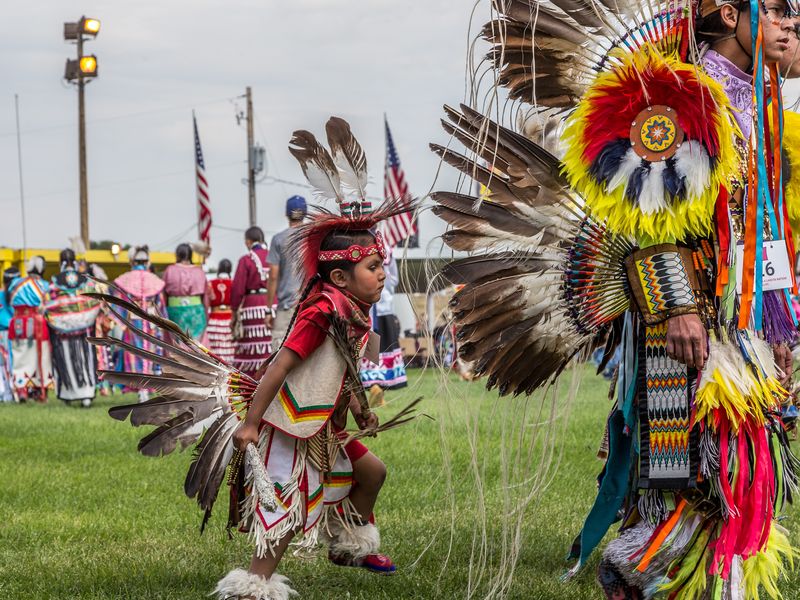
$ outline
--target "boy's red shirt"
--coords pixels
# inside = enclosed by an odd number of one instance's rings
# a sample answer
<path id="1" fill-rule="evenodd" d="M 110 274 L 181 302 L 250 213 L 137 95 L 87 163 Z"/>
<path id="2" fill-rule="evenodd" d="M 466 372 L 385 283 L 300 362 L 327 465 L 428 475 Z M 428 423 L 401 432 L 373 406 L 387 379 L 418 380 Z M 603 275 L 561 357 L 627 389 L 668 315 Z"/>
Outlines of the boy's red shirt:
<path id="1" fill-rule="evenodd" d="M 355 337 L 361 337 L 369 331 L 370 325 L 368 314 L 370 307 L 352 297 L 335 286 L 326 283 L 318 286 L 301 305 L 294 325 L 283 346 L 295 352 L 301 359 L 305 360 L 318 348 L 324 343 L 330 324 L 329 315 L 335 312 L 341 317 L 350 322 Z"/>

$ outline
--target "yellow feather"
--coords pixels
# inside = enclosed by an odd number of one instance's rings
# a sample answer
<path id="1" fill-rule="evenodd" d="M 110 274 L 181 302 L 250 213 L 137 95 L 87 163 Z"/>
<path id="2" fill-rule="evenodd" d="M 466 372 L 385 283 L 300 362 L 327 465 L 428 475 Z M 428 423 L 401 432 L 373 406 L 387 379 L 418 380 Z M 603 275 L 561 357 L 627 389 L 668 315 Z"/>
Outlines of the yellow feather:
<path id="1" fill-rule="evenodd" d="M 784 111 L 783 150 L 790 166 L 790 175 L 788 179 L 784 176 L 785 188 L 785 200 L 791 228 L 796 242 L 800 236 L 800 114 L 790 111 Z"/>
<path id="2" fill-rule="evenodd" d="M 732 430 L 735 434 L 745 419 L 752 419 L 759 425 L 764 425 L 764 412 L 776 406 L 787 394 L 775 377 L 756 365 L 748 365 L 737 348 L 727 343 L 712 340 L 710 344 L 709 361 L 703 372 L 695 399 L 696 415 L 697 421 L 704 421 L 714 429 L 713 412 L 722 408 Z"/>
<path id="3" fill-rule="evenodd" d="M 743 562 L 744 582 L 747 598 L 759 600 L 761 588 L 774 600 L 779 600 L 782 596 L 778 588 L 778 581 L 786 572 L 784 565 L 788 565 L 788 570 L 793 570 L 795 557 L 800 555 L 797 549 L 792 547 L 785 529 L 773 522 L 767 544 L 763 550 L 748 558 Z"/>

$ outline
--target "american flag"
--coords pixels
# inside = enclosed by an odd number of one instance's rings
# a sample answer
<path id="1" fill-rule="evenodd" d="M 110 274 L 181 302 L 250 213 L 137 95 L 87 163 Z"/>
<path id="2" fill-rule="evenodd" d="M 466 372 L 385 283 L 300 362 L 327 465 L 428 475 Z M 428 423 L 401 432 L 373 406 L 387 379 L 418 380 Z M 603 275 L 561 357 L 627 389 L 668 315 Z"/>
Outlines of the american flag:
<path id="1" fill-rule="evenodd" d="M 384 188 L 384 200 L 392 200 L 400 198 L 410 202 L 410 196 L 405 178 L 392 137 L 387 120 L 385 119 L 386 153 Z M 386 244 L 390 247 L 394 247 L 411 235 L 416 236 L 418 231 L 411 212 L 405 212 L 387 219 L 383 224 L 383 231 Z"/>
<path id="2" fill-rule="evenodd" d="M 195 157 L 198 210 L 198 236 L 200 241 L 210 246 L 210 232 L 212 224 L 212 218 L 209 193 L 208 184 L 205 174 L 205 166 L 197 126 L 196 118 L 193 112 Z"/>

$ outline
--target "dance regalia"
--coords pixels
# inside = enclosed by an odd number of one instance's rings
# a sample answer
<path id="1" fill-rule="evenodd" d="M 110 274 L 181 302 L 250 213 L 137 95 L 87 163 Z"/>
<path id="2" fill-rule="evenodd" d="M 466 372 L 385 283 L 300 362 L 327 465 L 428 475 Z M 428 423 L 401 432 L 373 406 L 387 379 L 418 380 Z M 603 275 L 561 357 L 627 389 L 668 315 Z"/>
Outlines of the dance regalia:
<path id="1" fill-rule="evenodd" d="M 772 519 L 797 492 L 798 468 L 780 420 L 781 386 L 771 347 L 795 337 L 786 289 L 764 288 L 760 247 L 766 241 L 777 258 L 792 238 L 784 220 L 781 192 L 770 169 L 782 162 L 767 130 L 781 118 L 767 111 L 763 72 L 751 84 L 716 52 L 702 55 L 693 40 L 694 5 L 678 2 L 641 6 L 625 3 L 541 5 L 534 0 L 498 3 L 500 15 L 483 29 L 494 50 L 489 54 L 512 98 L 538 102 L 524 116 L 524 136 L 493 122 L 471 108 L 448 109 L 445 130 L 475 154 L 473 158 L 434 144 L 434 152 L 488 189 L 485 199 L 437 191 L 434 212 L 453 227 L 443 237 L 452 249 L 476 254 L 446 266 L 443 276 L 464 286 L 451 300 L 462 359 L 502 394 L 530 393 L 553 382 L 572 360 L 587 358 L 592 347 L 607 339 L 605 360 L 621 347 L 614 408 L 608 421 L 609 457 L 600 479 L 599 495 L 570 553 L 580 568 L 620 513 L 623 533 L 605 549 L 600 575 L 607 597 L 751 598 L 759 588 L 775 598 L 784 563 L 794 552 L 783 529 Z M 681 315 L 697 315 L 710 337 L 708 362 L 701 374 L 667 356 L 667 321 Z M 773 84 L 771 110 L 780 111 L 779 87 Z M 751 4 L 757 22 L 760 4 Z M 749 198 L 744 212 L 742 187 Z"/>
<path id="2" fill-rule="evenodd" d="M 164 296 L 164 282 L 157 276 L 144 268 L 134 268 L 115 279 L 114 284 L 131 300 L 148 314 L 162 316 L 166 315 Z M 148 357 L 138 355 L 126 350 L 123 355 L 123 371 L 147 374 L 155 373 L 157 368 Z M 134 332 L 130 327 L 125 327 L 122 334 L 122 341 L 128 344 L 149 352 L 158 352 L 158 348 L 152 340 L 145 339 Z M 129 318 L 134 327 L 142 329 L 146 333 L 152 335 L 158 333 L 152 326 L 150 322 L 136 315 L 123 312 L 123 315 Z"/>
<path id="3" fill-rule="evenodd" d="M 279 491 L 277 509 L 269 511 L 259 506 L 257 495 L 250 494 L 243 503 L 241 529 L 248 531 L 255 542 L 258 554 L 264 557 L 289 532 L 299 529 L 304 537 L 301 546 L 311 549 L 316 545 L 320 532 L 353 528 L 358 524 L 349 496 L 353 481 L 351 461 L 360 458 L 368 450 L 357 440 L 343 446 L 336 442 L 344 429 L 350 397 L 346 383 L 346 363 L 329 333 L 332 317 L 347 325 L 347 336 L 353 345 L 353 354 L 363 355 L 369 331 L 368 309 L 331 284 L 319 284 L 299 308 L 296 321 L 282 347 L 294 351 L 303 361 L 287 378 L 277 397 L 269 406 L 263 418 L 260 447 L 267 470 Z"/>
<path id="4" fill-rule="evenodd" d="M 364 522 L 348 498 L 353 486 L 352 464 L 368 451 L 358 440 L 394 427 L 412 418 L 412 406 L 376 429 L 345 433 L 346 411 L 355 397 L 365 418 L 369 415 L 368 399 L 358 379 L 358 361 L 365 350 L 370 328 L 368 308 L 333 285 L 319 282 L 319 262 L 327 259 L 359 262 L 366 256 L 385 254 L 379 233 L 367 249 L 356 245 L 341 251 L 322 252 L 319 248 L 328 233 L 370 230 L 384 219 L 415 209 L 410 203 L 394 201 L 372 210 L 363 198 L 356 215 L 339 194 L 338 172 L 328 152 L 312 137 L 304 139 L 310 151 L 301 162 L 304 173 L 315 160 L 330 182 L 335 176 L 342 215 L 322 211 L 293 231 L 289 253 L 305 277 L 307 292 L 284 347 L 304 360 L 292 370 L 262 416 L 257 456 L 249 448 L 247 465 L 238 453 L 234 462 L 233 434 L 248 408 L 259 382 L 206 350 L 171 321 L 152 315 L 116 295 L 98 295 L 111 309 L 147 321 L 156 332 L 161 374 L 140 376 L 136 373 L 103 373 L 108 382 L 151 388 L 162 394 L 147 401 L 111 408 L 110 416 L 124 421 L 129 415 L 132 424 L 158 426 L 140 441 L 139 450 L 147 456 L 160 456 L 194 444 L 194 456 L 183 488 L 188 496 L 196 499 L 208 520 L 227 471 L 231 500 L 228 524 L 250 532 L 260 556 L 269 553 L 279 539 L 292 530 L 301 532 L 303 548 L 311 548 L 319 537 L 328 542 L 332 555 L 352 565 L 362 565 L 372 556 L 371 569 L 393 571 L 392 561 L 378 559 L 379 533 L 372 522 Z M 288 598 L 293 592 L 282 577 L 274 573 L 269 580 L 235 569 L 217 585 L 218 598 L 238 600 L 251 596 Z M 333 119 L 343 146 L 359 154 L 359 180 L 366 182 L 366 160 L 345 121 Z M 266 478 L 250 467 L 261 464 L 266 468 Z M 97 342 L 112 347 L 116 340 L 106 339 Z M 122 315 L 121 321 L 130 327 L 130 319 Z M 275 506 L 267 501 L 275 495 Z"/>
<path id="5" fill-rule="evenodd" d="M 62 271 L 52 279 L 50 291 L 52 299 L 47 303 L 44 310 L 50 331 L 50 338 L 53 351 L 53 364 L 57 397 L 67 402 L 82 400 L 90 401 L 96 396 L 97 377 L 96 353 L 86 338 L 94 335 L 97 316 L 101 307 L 98 302 L 81 294 L 92 287 L 85 276 L 70 268 Z"/>
<path id="6" fill-rule="evenodd" d="M 52 358 L 48 327 L 41 310 L 49 292 L 49 284 L 37 275 L 18 278 L 12 281 L 9 290 L 10 303 L 14 309 L 14 316 L 10 324 L 9 334 L 12 344 L 13 375 L 15 392 L 18 398 L 23 399 L 34 397 L 40 401 L 46 401 L 47 391 L 53 387 L 53 378 L 51 364 Z"/>
<path id="7" fill-rule="evenodd" d="M 204 341 L 208 320 L 206 306 L 206 296 L 208 288 L 206 277 L 201 267 L 194 265 L 174 264 L 167 267 L 163 275 L 167 300 L 167 312 L 170 319 L 181 327 L 193 338 L 199 340 Z"/>
<path id="8" fill-rule="evenodd" d="M 266 318 L 272 308 L 267 306 L 266 289 L 269 271 L 267 261 L 268 251 L 264 244 L 256 243 L 250 249 L 249 253 L 239 260 L 231 288 L 231 305 L 236 315 L 236 322 L 234 330 L 235 344 L 234 366 L 242 372 L 252 375 L 261 367 L 271 352 L 271 333 L 266 325 Z"/>
<path id="9" fill-rule="evenodd" d="M 233 364 L 235 352 L 235 345 L 232 334 L 232 325 L 231 294 L 232 280 L 225 274 L 213 279 L 210 283 L 210 294 L 209 298 L 210 312 L 208 320 L 208 337 L 209 349 L 217 356 L 229 364 Z"/>
<path id="10" fill-rule="evenodd" d="M 0 293 L 0 402 L 7 402 L 14 401 L 11 353 L 11 347 L 9 337 L 9 329 L 11 320 L 13 317 L 13 309 L 8 303 L 6 291 L 2 290 Z"/>
<path id="11" fill-rule="evenodd" d="M 398 389 L 407 386 L 407 378 L 402 349 L 399 344 L 400 330 L 400 323 L 393 309 L 393 302 L 394 290 L 399 281 L 396 261 L 392 258 L 385 267 L 386 278 L 380 300 L 373 308 L 373 328 L 380 338 L 378 362 L 373 363 L 367 359 L 362 360 L 361 367 L 361 381 L 366 388 L 376 384 L 385 389 Z"/>

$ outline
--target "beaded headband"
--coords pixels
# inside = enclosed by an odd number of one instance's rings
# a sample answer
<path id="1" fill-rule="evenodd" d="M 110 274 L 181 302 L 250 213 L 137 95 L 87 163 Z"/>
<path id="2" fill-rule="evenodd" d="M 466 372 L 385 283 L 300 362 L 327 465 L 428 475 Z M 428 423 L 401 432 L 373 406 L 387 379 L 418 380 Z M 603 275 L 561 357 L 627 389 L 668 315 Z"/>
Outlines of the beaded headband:
<path id="1" fill-rule="evenodd" d="M 318 262 L 326 262 L 346 260 L 355 263 L 357 263 L 366 258 L 376 254 L 380 255 L 384 261 L 387 255 L 381 232 L 375 232 L 376 243 L 365 247 L 357 244 L 352 245 L 345 249 L 338 250 L 320 251 L 318 257 Z"/>

